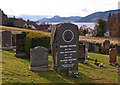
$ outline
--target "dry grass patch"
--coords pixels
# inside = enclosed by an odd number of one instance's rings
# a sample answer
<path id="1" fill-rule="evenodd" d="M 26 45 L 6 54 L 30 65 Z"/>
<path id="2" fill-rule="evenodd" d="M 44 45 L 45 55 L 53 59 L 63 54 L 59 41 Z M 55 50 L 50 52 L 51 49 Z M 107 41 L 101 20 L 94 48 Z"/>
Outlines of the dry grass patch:
<path id="1" fill-rule="evenodd" d="M 93 37 L 83 36 L 79 36 L 79 40 L 86 40 L 90 42 L 96 41 L 97 42 L 101 43 L 105 40 L 110 40 L 111 43 L 116 44 L 120 44 L 120 38 L 115 37 L 111 38 L 105 37 Z"/>

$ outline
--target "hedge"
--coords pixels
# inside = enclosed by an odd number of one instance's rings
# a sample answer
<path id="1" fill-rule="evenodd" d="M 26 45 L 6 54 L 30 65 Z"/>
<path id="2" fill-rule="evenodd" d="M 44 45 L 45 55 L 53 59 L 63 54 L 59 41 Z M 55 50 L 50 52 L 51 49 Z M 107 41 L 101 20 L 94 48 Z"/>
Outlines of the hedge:
<path id="1" fill-rule="evenodd" d="M 46 48 L 50 49 L 50 36 L 44 33 L 40 32 L 33 32 L 35 31 L 27 33 L 26 32 L 26 37 L 24 38 L 25 46 L 25 51 L 28 57 L 29 55 L 30 57 L 30 49 L 35 47 L 38 46 L 42 46 Z"/>

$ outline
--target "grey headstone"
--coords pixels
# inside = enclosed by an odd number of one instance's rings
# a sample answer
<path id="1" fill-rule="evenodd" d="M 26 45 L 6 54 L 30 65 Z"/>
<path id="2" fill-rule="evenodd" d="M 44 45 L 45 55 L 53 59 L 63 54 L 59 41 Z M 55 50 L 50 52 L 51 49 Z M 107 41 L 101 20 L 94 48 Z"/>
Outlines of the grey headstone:
<path id="1" fill-rule="evenodd" d="M 89 52 L 94 52 L 94 43 L 92 42 L 89 43 L 89 49 L 88 47 Z"/>
<path id="2" fill-rule="evenodd" d="M 3 31 L 2 32 L 2 47 L 11 47 L 12 45 L 12 38 L 11 31 L 5 31 L 7 30 Z"/>
<path id="3" fill-rule="evenodd" d="M 98 45 L 94 45 L 94 49 L 95 47 L 94 51 L 95 53 L 99 53 L 99 46 Z"/>
<path id="4" fill-rule="evenodd" d="M 89 49 L 85 48 L 85 56 L 87 59 L 88 55 L 88 50 Z"/>
<path id="5" fill-rule="evenodd" d="M 2 49 L 5 50 L 13 50 L 12 43 L 12 35 L 11 31 L 3 30 L 1 31 L 0 31 L 2 34 L 2 36 L 0 36 L 2 41 Z"/>
<path id="6" fill-rule="evenodd" d="M 55 68 L 61 72 L 64 72 L 70 70 L 78 70 L 78 58 L 77 60 L 78 55 L 79 39 L 78 27 L 76 25 L 69 23 L 60 23 L 62 24 L 58 24 L 54 26 L 51 32 L 52 32 L 51 35 L 52 33 L 51 38 L 51 48 L 53 56 L 53 68 Z"/>
<path id="7" fill-rule="evenodd" d="M 32 70 L 46 71 L 50 70 L 50 67 L 48 65 L 48 49 L 45 48 L 40 46 L 38 46 L 32 49 L 30 49 L 30 57 L 31 65 L 29 69 Z"/>

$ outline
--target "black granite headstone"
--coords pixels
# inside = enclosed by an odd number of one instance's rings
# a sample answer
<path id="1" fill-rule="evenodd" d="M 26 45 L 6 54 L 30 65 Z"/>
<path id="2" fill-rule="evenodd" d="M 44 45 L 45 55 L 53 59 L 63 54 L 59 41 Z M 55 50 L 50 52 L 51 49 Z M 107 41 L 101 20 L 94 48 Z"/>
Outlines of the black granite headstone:
<path id="1" fill-rule="evenodd" d="M 18 57 L 22 57 L 26 56 L 24 46 L 24 39 L 26 35 L 24 34 L 16 34 L 16 52 L 15 56 Z"/>
<path id="2" fill-rule="evenodd" d="M 53 56 L 53 68 L 54 68 L 61 72 L 65 72 L 69 70 L 78 70 L 78 52 L 79 42 L 79 38 L 78 27 L 76 25 L 69 23 L 60 23 L 62 24 L 58 24 L 54 26 L 53 27 L 53 28 L 51 32 L 51 48 Z"/>

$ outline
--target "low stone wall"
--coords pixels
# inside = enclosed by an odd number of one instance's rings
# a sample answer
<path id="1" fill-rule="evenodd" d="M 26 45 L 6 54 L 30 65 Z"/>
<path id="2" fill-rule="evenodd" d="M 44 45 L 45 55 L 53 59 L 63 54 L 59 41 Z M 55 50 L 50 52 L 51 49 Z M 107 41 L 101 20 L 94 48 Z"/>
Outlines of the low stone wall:
<path id="1" fill-rule="evenodd" d="M 79 41 L 79 44 L 84 44 L 86 48 L 88 48 L 88 50 L 89 52 L 93 52 L 93 53 L 100 53 L 101 54 L 102 53 L 102 43 L 98 43 L 98 42 L 89 42 L 84 40 L 81 40 Z M 120 44 L 119 45 L 118 44 L 112 44 L 110 43 L 110 48 L 116 48 L 118 53 L 120 53 Z M 106 53 L 105 54 L 109 54 L 109 51 L 106 50 Z M 109 49 L 108 49 L 109 50 Z"/>

